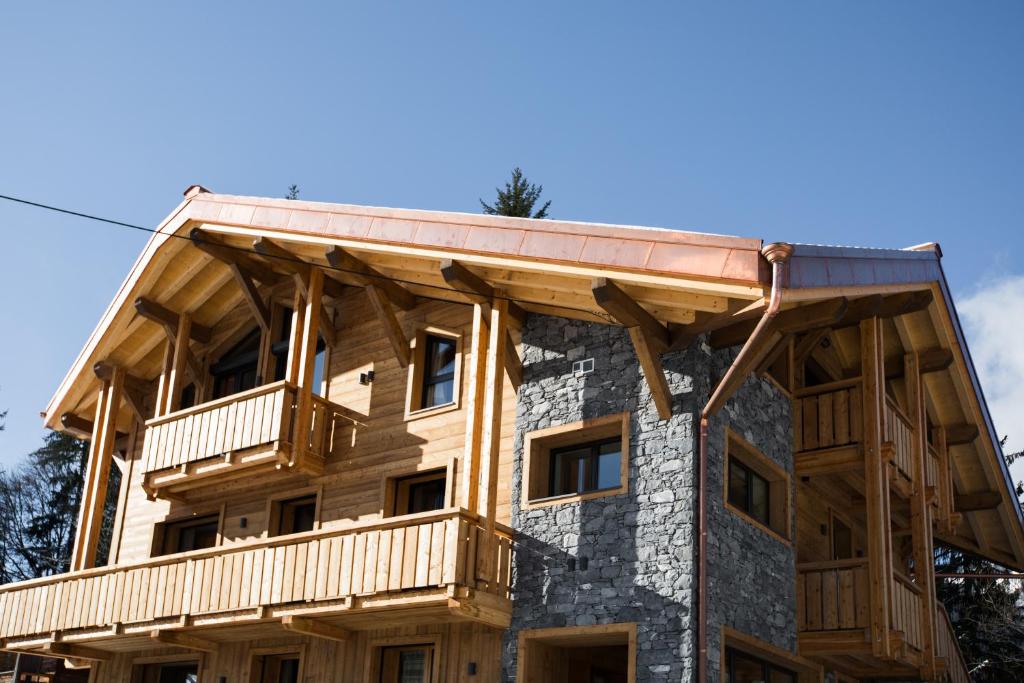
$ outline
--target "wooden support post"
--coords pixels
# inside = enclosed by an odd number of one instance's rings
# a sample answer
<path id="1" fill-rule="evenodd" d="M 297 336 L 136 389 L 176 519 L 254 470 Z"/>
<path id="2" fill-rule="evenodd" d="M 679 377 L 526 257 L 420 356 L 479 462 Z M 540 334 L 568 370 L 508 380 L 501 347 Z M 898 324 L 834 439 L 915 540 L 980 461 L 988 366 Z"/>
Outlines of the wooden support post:
<path id="1" fill-rule="evenodd" d="M 168 390 L 166 397 L 166 406 L 164 414 L 176 411 L 179 407 L 182 390 L 185 385 L 185 380 L 190 353 L 189 345 L 191 322 L 191 315 L 184 313 L 179 316 L 179 322 L 174 342 L 174 353 L 167 384 Z M 200 388 L 197 383 L 196 389 L 198 394 Z"/>
<path id="2" fill-rule="evenodd" d="M 294 425 L 293 454 L 293 465 L 295 458 L 294 452 L 298 451 L 305 454 L 309 447 L 309 437 L 312 426 L 315 361 L 317 350 L 320 312 L 322 307 L 323 273 L 320 269 L 310 269 L 308 283 L 308 296 L 305 302 L 304 319 L 301 331 L 300 344 L 301 352 L 296 414 Z"/>
<path id="3" fill-rule="evenodd" d="M 169 337 L 165 342 L 162 369 L 158 381 L 156 403 L 154 409 L 154 418 L 160 417 L 167 413 L 168 401 L 174 356 L 174 339 Z"/>
<path id="4" fill-rule="evenodd" d="M 98 398 L 96 414 L 78 519 L 77 533 L 71 563 L 71 571 L 78 571 L 92 567 L 95 562 L 96 548 L 102 522 L 104 505 L 116 433 L 116 426 L 125 372 L 119 367 L 114 367 L 110 380 L 103 380 Z"/>
<path id="5" fill-rule="evenodd" d="M 338 627 L 319 620 L 297 616 L 285 616 L 282 620 L 282 627 L 291 632 L 323 639 L 345 642 L 351 639 L 352 634 L 349 630 Z"/>
<path id="6" fill-rule="evenodd" d="M 888 483 L 888 467 L 882 456 L 883 421 L 885 393 L 884 382 L 884 363 L 881 318 L 873 317 L 860 322 L 861 344 L 861 362 L 863 381 L 862 400 L 864 465 L 869 576 L 870 628 L 872 651 L 876 657 L 888 658 L 892 654 L 889 635 L 891 602 L 890 594 L 893 577 L 891 559 L 891 531 Z"/>
<path id="7" fill-rule="evenodd" d="M 523 381 L 523 363 L 510 334 L 506 340 L 504 366 L 505 364 L 505 370 L 513 387 L 517 392 Z M 512 319 L 510 314 L 509 321 Z"/>
<path id="8" fill-rule="evenodd" d="M 410 349 L 408 341 L 384 291 L 375 285 L 371 284 L 365 286 L 365 291 L 374 309 L 401 367 L 408 367 L 410 359 Z"/>
<path id="9" fill-rule="evenodd" d="M 480 439 L 484 413 L 487 348 L 490 336 L 489 329 L 489 305 L 474 304 L 472 334 L 469 352 L 468 384 L 466 414 L 465 443 L 460 470 L 461 507 L 473 513 L 478 512 L 478 491 L 480 456 Z"/>
<path id="10" fill-rule="evenodd" d="M 660 353 L 656 350 L 646 331 L 640 327 L 629 327 L 628 331 L 634 348 L 660 418 L 666 420 L 672 418 L 672 395 L 665 376 L 661 361 Z"/>
<path id="11" fill-rule="evenodd" d="M 904 374 L 907 398 L 908 414 L 913 432 L 911 447 L 914 483 L 911 499 L 911 534 L 916 584 L 921 590 L 920 628 L 922 649 L 922 674 L 929 681 L 935 670 L 935 616 L 934 558 L 932 536 L 931 509 L 928 499 L 926 481 L 927 438 L 926 410 L 921 374 L 920 359 L 917 353 L 911 352 L 904 356 Z"/>
<path id="12" fill-rule="evenodd" d="M 298 384 L 301 372 L 300 368 L 302 335 L 305 317 L 305 300 L 301 288 L 296 287 L 293 298 L 292 311 L 292 317 L 285 379 L 292 384 Z"/>
<path id="13" fill-rule="evenodd" d="M 486 515 L 485 526 L 488 540 L 494 535 L 497 498 L 498 464 L 500 453 L 501 419 L 504 377 L 504 356 L 508 335 L 508 301 L 497 297 L 491 305 L 488 342 L 483 393 L 483 409 L 480 439 L 480 514 Z"/>

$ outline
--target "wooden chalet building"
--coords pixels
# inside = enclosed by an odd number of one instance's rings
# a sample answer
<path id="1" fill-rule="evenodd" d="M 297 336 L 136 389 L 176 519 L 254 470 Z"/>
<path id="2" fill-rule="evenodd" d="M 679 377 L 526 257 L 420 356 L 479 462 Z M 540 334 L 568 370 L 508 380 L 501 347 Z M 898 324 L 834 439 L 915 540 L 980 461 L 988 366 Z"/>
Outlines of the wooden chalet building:
<path id="1" fill-rule="evenodd" d="M 45 411 L 45 425 L 92 440 L 71 572 L 0 587 L 0 649 L 66 659 L 98 681 L 235 683 L 521 681 L 537 682 L 969 680 L 948 620 L 934 596 L 933 546 L 947 543 L 1014 568 L 1024 567 L 1024 526 L 941 268 L 938 245 L 886 250 L 793 245 L 679 231 L 216 195 L 195 185 L 152 237 Z M 111 467 L 122 473 L 109 560 L 100 566 L 96 552 Z"/>

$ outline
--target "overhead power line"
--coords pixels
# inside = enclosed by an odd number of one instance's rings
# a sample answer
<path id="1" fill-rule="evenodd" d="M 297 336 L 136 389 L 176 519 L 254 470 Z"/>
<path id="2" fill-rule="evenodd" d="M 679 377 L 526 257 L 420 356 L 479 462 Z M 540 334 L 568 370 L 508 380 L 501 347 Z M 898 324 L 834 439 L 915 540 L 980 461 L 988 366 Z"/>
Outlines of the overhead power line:
<path id="1" fill-rule="evenodd" d="M 327 264 L 312 264 L 300 258 L 289 258 L 282 255 L 260 253 L 255 250 L 226 243 L 220 246 L 263 259 L 275 260 L 313 266 L 326 270 L 357 275 L 364 278 L 375 278 L 413 286 L 471 295 L 478 293 L 452 287 L 401 279 L 380 274 L 363 272 Z M 190 236 L 173 233 L 165 233 L 156 229 L 112 219 L 7 195 L 0 194 L 0 199 L 76 217 L 153 234 L 162 234 L 192 243 Z M 558 308 L 595 315 L 612 323 L 617 322 L 609 315 L 587 309 L 559 304 Z M 449 298 L 417 294 L 419 297 L 434 301 L 453 303 Z M 495 294 L 494 298 L 512 302 L 518 301 L 506 295 Z"/>

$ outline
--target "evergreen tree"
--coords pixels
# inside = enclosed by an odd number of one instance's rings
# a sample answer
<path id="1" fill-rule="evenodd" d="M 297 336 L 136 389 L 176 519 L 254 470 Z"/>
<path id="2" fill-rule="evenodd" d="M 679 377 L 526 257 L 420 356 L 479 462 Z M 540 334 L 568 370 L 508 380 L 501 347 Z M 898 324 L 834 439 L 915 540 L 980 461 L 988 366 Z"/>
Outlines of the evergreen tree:
<path id="1" fill-rule="evenodd" d="M 285 198 L 291 200 L 297 200 L 299 197 L 299 186 L 296 184 L 291 184 L 288 189 Z"/>
<path id="2" fill-rule="evenodd" d="M 548 217 L 548 211 L 551 201 L 547 201 L 535 212 L 534 208 L 543 190 L 543 186 L 533 185 L 525 178 L 521 169 L 517 167 L 513 169 L 511 182 L 505 184 L 505 189 L 496 188 L 497 198 L 493 205 L 487 203 L 480 199 L 484 214 L 542 219 Z"/>

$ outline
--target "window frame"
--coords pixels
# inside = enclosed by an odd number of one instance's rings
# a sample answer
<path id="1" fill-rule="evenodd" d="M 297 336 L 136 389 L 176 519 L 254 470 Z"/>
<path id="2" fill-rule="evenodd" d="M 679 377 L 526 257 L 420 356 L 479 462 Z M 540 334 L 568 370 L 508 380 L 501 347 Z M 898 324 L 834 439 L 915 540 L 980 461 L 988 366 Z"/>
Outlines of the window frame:
<path id="1" fill-rule="evenodd" d="M 259 683 L 263 667 L 256 666 L 257 661 L 268 656 L 297 656 L 299 660 L 298 675 L 297 679 L 300 683 L 304 680 L 307 645 L 303 643 L 299 644 L 271 647 L 253 648 L 248 651 L 247 668 L 242 678 L 250 683 Z"/>
<path id="2" fill-rule="evenodd" d="M 386 478 L 383 484 L 381 516 L 385 518 L 398 517 L 410 514 L 429 514 L 427 513 L 416 513 L 398 512 L 408 506 L 408 486 L 416 484 L 441 479 L 445 482 L 444 505 L 435 512 L 448 508 L 453 495 L 452 468 L 450 462 L 448 466 L 442 466 L 422 467 Z"/>
<path id="3" fill-rule="evenodd" d="M 303 498 L 315 496 L 314 526 L 313 531 L 320 530 L 322 523 L 321 518 L 322 510 L 323 486 L 312 486 L 278 492 L 268 497 L 267 502 L 264 530 L 261 534 L 262 538 L 270 538 L 289 534 L 280 534 L 280 526 L 281 504 Z"/>
<path id="4" fill-rule="evenodd" d="M 557 497 L 573 495 L 583 495 L 599 492 L 610 489 L 618 489 L 621 485 L 621 461 L 622 455 L 621 438 L 617 435 L 612 437 L 600 439 L 578 444 L 572 444 L 551 449 L 549 455 L 549 478 L 548 491 L 555 491 L 558 478 L 559 465 L 564 456 L 579 451 L 588 451 L 586 455 L 580 457 L 579 461 L 584 463 L 584 477 L 577 479 L 577 490 L 572 492 L 556 493 L 551 493 L 550 497 Z M 597 482 L 599 471 L 597 464 L 601 457 L 600 447 L 618 442 L 620 463 L 619 483 L 614 486 L 600 487 Z M 587 488 L 590 479 L 594 482 L 593 488 Z M 589 480 L 583 483 L 584 478 Z"/>
<path id="5" fill-rule="evenodd" d="M 387 649 L 392 648 L 424 647 L 432 649 L 430 673 L 428 679 L 429 683 L 441 683 L 441 661 L 443 657 L 443 651 L 444 638 L 440 635 L 423 635 L 419 636 L 402 636 L 378 638 L 369 641 L 365 650 L 363 671 L 370 673 L 366 680 L 371 681 L 381 681 L 383 652 Z"/>
<path id="6" fill-rule="evenodd" d="M 187 551 L 162 552 L 167 539 L 166 535 L 168 526 L 186 526 L 191 521 L 195 521 L 197 526 L 204 518 L 216 518 L 217 524 L 217 540 L 211 548 L 221 547 L 224 543 L 224 535 L 225 513 L 226 504 L 222 504 L 216 508 L 203 507 L 186 513 L 169 516 L 153 524 L 153 533 L 151 541 L 150 558 L 164 557 L 181 553 L 194 552 L 207 549 L 195 549 Z"/>
<path id="7" fill-rule="evenodd" d="M 463 334 L 450 329 L 444 329 L 432 326 L 425 326 L 418 329 L 410 345 L 410 361 L 408 367 L 405 420 L 409 421 L 460 409 L 462 396 L 462 369 L 464 361 L 463 346 Z M 429 336 L 453 341 L 455 345 L 455 356 L 453 378 L 453 400 L 448 403 L 427 407 L 422 406 L 425 393 L 424 377 Z"/>
<path id="8" fill-rule="evenodd" d="M 725 437 L 725 451 L 723 461 L 722 478 L 723 488 L 722 493 L 724 507 L 747 522 L 789 546 L 792 546 L 793 532 L 792 512 L 793 508 L 792 498 L 793 494 L 790 474 L 777 463 L 772 460 L 730 428 L 726 428 Z M 733 505 L 730 499 L 731 464 L 733 459 L 746 470 L 758 476 L 767 483 L 768 505 L 768 523 L 761 521 L 747 511 Z M 752 487 L 748 487 L 748 501 L 751 494 Z"/>
<path id="9" fill-rule="evenodd" d="M 183 665 L 195 663 L 198 676 L 197 680 L 202 681 L 205 673 L 206 663 L 206 653 L 195 653 L 193 654 L 177 654 L 133 657 L 131 661 L 131 669 L 130 680 L 134 683 L 144 683 L 145 667 L 154 666 L 173 665 L 178 664 Z"/>
<path id="10" fill-rule="evenodd" d="M 520 505 L 522 509 L 530 509 L 552 505 L 570 503 L 627 493 L 629 489 L 630 435 L 630 413 L 627 411 L 533 431 L 525 434 L 523 449 L 523 474 Z M 553 460 L 552 453 L 559 450 L 590 445 L 600 442 L 607 443 L 614 439 L 620 439 L 619 485 L 580 493 L 551 495 L 550 469 Z"/>
<path id="11" fill-rule="evenodd" d="M 637 622 L 616 622 L 587 626 L 572 626 L 522 629 L 518 632 L 516 671 L 516 683 L 525 683 L 530 680 L 530 659 L 536 649 L 535 644 L 562 647 L 572 647 L 567 642 L 588 647 L 597 647 L 603 644 L 625 645 L 627 649 L 627 683 L 635 683 L 637 674 Z"/>
<path id="12" fill-rule="evenodd" d="M 728 626 L 722 626 L 720 631 L 719 652 L 719 677 L 723 683 L 728 683 L 725 677 L 728 650 L 737 651 L 749 657 L 766 662 L 771 666 L 783 672 L 793 674 L 797 683 L 818 683 L 823 679 L 824 667 L 820 664 L 802 656 L 792 653 Z"/>

